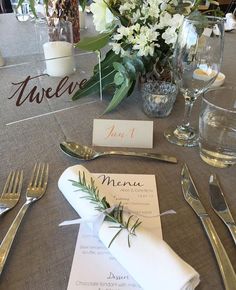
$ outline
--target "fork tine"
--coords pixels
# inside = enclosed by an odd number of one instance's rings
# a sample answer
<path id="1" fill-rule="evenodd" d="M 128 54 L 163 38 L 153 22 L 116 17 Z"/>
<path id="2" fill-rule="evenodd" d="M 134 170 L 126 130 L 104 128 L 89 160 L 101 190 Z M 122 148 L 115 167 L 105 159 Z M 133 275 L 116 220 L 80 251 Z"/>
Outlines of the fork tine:
<path id="1" fill-rule="evenodd" d="M 36 162 L 34 166 L 30 181 L 29 182 L 28 187 L 32 186 L 33 180 L 34 180 L 34 176 L 36 171 L 36 168 L 38 163 Z"/>
<path id="2" fill-rule="evenodd" d="M 13 173 L 11 177 L 10 183 L 8 188 L 8 192 L 12 192 L 12 190 L 14 183 L 16 173 L 14 170 Z"/>
<path id="3" fill-rule="evenodd" d="M 41 163 L 38 163 L 36 168 L 36 172 L 33 186 L 36 187 L 38 183 L 38 180 L 41 167 Z"/>
<path id="4" fill-rule="evenodd" d="M 13 183 L 11 192 L 14 193 L 16 192 L 17 185 L 19 180 L 19 170 L 17 170 L 15 174 L 14 182 Z"/>
<path id="5" fill-rule="evenodd" d="M 42 168 L 40 179 L 38 185 L 40 187 L 41 187 L 45 188 L 47 185 L 48 176 L 49 166 L 47 162 L 45 166 L 45 163 L 43 163 Z"/>
<path id="6" fill-rule="evenodd" d="M 17 173 L 14 185 L 12 192 L 12 193 L 19 194 L 20 194 L 23 180 L 23 170 L 19 171 L 21 170 L 18 170 Z"/>
<path id="7" fill-rule="evenodd" d="M 43 188 L 46 189 L 48 181 L 49 169 L 49 165 L 50 164 L 46 163 L 46 167 L 45 172 L 44 181 Z"/>
<path id="8" fill-rule="evenodd" d="M 38 183 L 38 185 L 40 188 L 42 183 L 43 177 L 44 172 L 45 164 L 44 162 L 41 167 L 41 172 Z"/>
<path id="9" fill-rule="evenodd" d="M 10 180 L 11 182 L 11 176 L 12 178 L 13 171 L 11 171 L 8 176 L 5 184 L 3 189 L 1 197 L 2 196 L 8 191 Z"/>
<path id="10" fill-rule="evenodd" d="M 18 186 L 17 191 L 17 193 L 21 194 L 20 193 L 22 188 L 23 178 L 23 170 L 21 170 L 20 175 Z"/>

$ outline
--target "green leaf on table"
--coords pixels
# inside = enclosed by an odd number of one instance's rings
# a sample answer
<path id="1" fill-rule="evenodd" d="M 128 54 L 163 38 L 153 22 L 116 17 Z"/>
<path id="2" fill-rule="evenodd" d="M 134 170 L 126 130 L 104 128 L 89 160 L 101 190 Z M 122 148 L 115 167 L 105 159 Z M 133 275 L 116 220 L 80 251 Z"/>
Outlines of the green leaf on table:
<path id="1" fill-rule="evenodd" d="M 114 81 L 115 85 L 118 86 L 122 84 L 125 80 L 125 76 L 120 72 L 119 71 L 115 74 Z"/>
<path id="2" fill-rule="evenodd" d="M 132 60 L 128 58 L 124 59 L 124 65 L 130 78 L 133 80 L 135 80 L 137 76 L 137 74 L 135 66 L 133 64 Z"/>
<path id="3" fill-rule="evenodd" d="M 122 61 L 122 57 L 121 59 L 120 55 L 115 54 L 113 50 L 109 50 L 106 54 L 104 58 L 101 63 L 101 67 L 102 71 L 105 67 L 111 66 L 112 63 L 116 62 L 120 62 Z M 98 72 L 99 68 L 99 64 L 97 64 L 94 68 L 94 74 Z"/>
<path id="4" fill-rule="evenodd" d="M 79 41 L 75 46 L 80 49 L 88 51 L 94 51 L 99 50 L 109 43 L 110 35 L 111 37 L 113 31 L 109 31 L 109 32 L 99 34 L 95 36 L 89 37 L 87 37 Z"/>
<path id="5" fill-rule="evenodd" d="M 125 82 L 118 88 L 117 88 L 113 97 L 111 101 L 108 106 L 104 112 L 104 114 L 109 112 L 116 108 L 120 103 L 127 95 L 132 85 L 133 81 L 131 81 L 128 77 Z"/>
<path id="6" fill-rule="evenodd" d="M 143 61 L 138 57 L 137 57 L 133 59 L 133 64 L 135 67 L 136 71 L 143 73 L 145 72 L 145 67 Z"/>
<path id="7" fill-rule="evenodd" d="M 118 62 L 114 62 L 113 65 L 114 68 L 118 71 L 124 75 L 128 74 L 127 73 L 126 68 L 123 66 L 124 65 Z"/>
<path id="8" fill-rule="evenodd" d="M 134 80 L 132 83 L 132 84 L 127 94 L 127 98 L 128 97 L 133 93 L 136 83 L 137 80 Z"/>
<path id="9" fill-rule="evenodd" d="M 98 73 L 93 76 L 84 84 L 83 88 L 80 89 L 73 95 L 72 100 L 76 100 L 82 97 L 88 96 L 89 95 L 93 93 L 96 93 L 100 91 L 100 82 L 99 75 Z M 112 84 L 113 84 L 114 80 L 114 77 L 116 73 L 116 70 L 112 67 L 106 67 L 102 72 L 101 82 L 102 84 L 102 89 L 103 89 Z"/>

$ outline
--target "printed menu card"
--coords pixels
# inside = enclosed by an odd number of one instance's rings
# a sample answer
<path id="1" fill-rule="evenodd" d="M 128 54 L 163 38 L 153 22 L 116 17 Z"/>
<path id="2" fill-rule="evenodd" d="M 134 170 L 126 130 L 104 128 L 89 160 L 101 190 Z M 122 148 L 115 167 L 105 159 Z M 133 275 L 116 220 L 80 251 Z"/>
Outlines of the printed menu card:
<path id="1" fill-rule="evenodd" d="M 69 281 L 67 290 L 132 290 L 141 288 L 128 273 L 116 260 L 109 252 L 107 248 L 99 240 L 97 235 L 93 233 L 89 227 L 85 224 L 81 224 L 77 240 Z M 155 176 L 151 175 L 112 174 L 94 174 L 102 183 L 111 188 L 111 192 L 118 203 L 121 202 L 125 210 L 129 211 L 133 214 L 137 214 L 145 225 L 147 227 L 159 237 L 162 238 L 162 234 L 156 185 Z"/>

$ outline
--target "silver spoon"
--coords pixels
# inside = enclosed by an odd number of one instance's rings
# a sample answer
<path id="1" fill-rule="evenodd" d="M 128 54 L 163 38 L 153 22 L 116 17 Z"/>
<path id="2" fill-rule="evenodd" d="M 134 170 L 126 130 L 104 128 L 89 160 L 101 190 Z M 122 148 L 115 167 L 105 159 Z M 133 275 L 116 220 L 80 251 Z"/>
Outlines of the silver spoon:
<path id="1" fill-rule="evenodd" d="M 61 143 L 60 142 L 60 147 L 63 152 L 68 155 L 75 158 L 83 160 L 92 160 L 97 158 L 101 156 L 110 155 L 119 155 L 128 156 L 141 157 L 158 160 L 167 162 L 172 163 L 177 163 L 177 159 L 175 157 L 162 154 L 154 153 L 148 153 L 134 152 L 126 151 L 128 152 L 120 151 L 114 151 L 98 152 L 89 147 L 73 142 L 69 142 L 65 141 Z"/>

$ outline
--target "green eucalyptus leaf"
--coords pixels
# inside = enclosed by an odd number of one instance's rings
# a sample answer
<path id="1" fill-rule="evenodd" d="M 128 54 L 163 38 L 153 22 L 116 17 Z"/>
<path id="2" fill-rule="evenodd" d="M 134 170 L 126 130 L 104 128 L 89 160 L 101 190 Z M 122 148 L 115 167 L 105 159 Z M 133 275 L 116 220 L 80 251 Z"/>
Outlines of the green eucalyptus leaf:
<path id="1" fill-rule="evenodd" d="M 104 58 L 101 63 L 101 69 L 103 69 L 108 66 L 111 66 L 112 63 L 117 62 L 121 62 L 121 57 L 119 55 L 115 54 L 113 50 L 109 50 L 106 54 Z M 99 69 L 99 65 L 97 64 L 94 68 L 94 73 L 97 73 Z"/>
<path id="2" fill-rule="evenodd" d="M 128 97 L 133 93 L 136 83 L 136 80 L 135 79 L 132 83 L 132 84 L 127 94 L 127 98 Z"/>
<path id="3" fill-rule="evenodd" d="M 135 67 L 132 62 L 131 60 L 127 60 L 124 65 L 125 65 L 125 67 L 129 76 L 132 80 L 135 80 L 137 76 L 137 73 Z"/>
<path id="4" fill-rule="evenodd" d="M 96 93 L 100 91 L 100 83 L 99 74 L 97 74 L 93 76 L 84 84 L 83 88 L 80 89 L 73 95 L 72 100 L 76 100 L 83 97 L 87 96 L 93 93 Z M 112 84 L 113 84 L 114 80 L 114 77 L 116 73 L 115 69 L 111 67 L 112 68 L 107 68 L 103 71 L 101 81 L 102 85 L 102 89 L 103 89 Z"/>
<path id="5" fill-rule="evenodd" d="M 100 34 L 95 36 L 89 37 L 83 39 L 78 43 L 76 45 L 77 48 L 88 51 L 94 51 L 99 50 L 105 46 L 109 41 L 112 31 L 108 31 L 110 32 Z"/>
<path id="6" fill-rule="evenodd" d="M 120 72 L 118 72 L 115 74 L 114 81 L 115 85 L 118 86 L 122 84 L 125 80 L 125 79 L 124 75 Z"/>
<path id="7" fill-rule="evenodd" d="M 17 7 L 18 8 L 22 5 L 25 0 L 19 0 Z"/>
<path id="8" fill-rule="evenodd" d="M 115 93 L 111 101 L 108 106 L 104 112 L 104 114 L 109 112 L 116 108 L 120 103 L 127 95 L 131 86 L 132 86 L 133 81 L 132 81 L 128 78 L 126 78 L 126 80 L 120 87 L 116 89 Z"/>
<path id="9" fill-rule="evenodd" d="M 87 0 L 79 0 L 79 3 L 82 8 L 83 12 L 84 11 L 87 3 Z"/>
<path id="10" fill-rule="evenodd" d="M 124 74 L 125 76 L 127 72 L 125 67 L 120 63 L 118 62 L 114 62 L 113 65 L 114 68 L 118 71 Z"/>
<path id="11" fill-rule="evenodd" d="M 29 5 L 32 11 L 33 15 L 37 18 L 37 16 L 35 8 L 35 0 L 29 0 Z"/>
<path id="12" fill-rule="evenodd" d="M 143 61 L 139 58 L 137 57 L 133 59 L 133 64 L 135 67 L 136 71 L 143 73 L 145 72 L 145 67 Z"/>
<path id="13" fill-rule="evenodd" d="M 108 74 L 112 71 L 116 72 L 115 71 L 114 68 L 112 66 L 108 66 L 106 67 L 101 69 L 101 73 L 102 77 L 107 75 Z M 95 80 L 100 80 L 100 75 L 98 70 L 94 75 L 93 73 L 93 75 L 88 82 Z"/>

